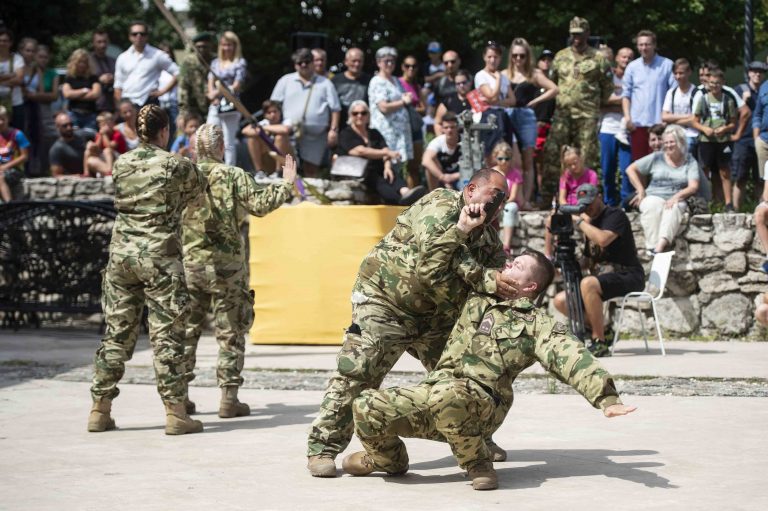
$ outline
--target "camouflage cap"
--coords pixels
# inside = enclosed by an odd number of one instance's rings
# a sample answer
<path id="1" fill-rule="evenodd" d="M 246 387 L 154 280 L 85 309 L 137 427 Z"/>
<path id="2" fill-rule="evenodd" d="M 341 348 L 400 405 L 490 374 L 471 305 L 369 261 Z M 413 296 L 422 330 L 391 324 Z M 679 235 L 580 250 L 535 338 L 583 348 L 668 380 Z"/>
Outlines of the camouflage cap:
<path id="1" fill-rule="evenodd" d="M 589 32 L 590 30 L 589 22 L 585 19 L 580 17 L 574 17 L 570 22 L 569 33 L 580 33 Z"/>
<path id="2" fill-rule="evenodd" d="M 577 188 L 576 193 L 578 205 L 583 206 L 589 206 L 593 202 L 595 198 L 599 193 L 599 188 L 591 184 L 586 183 L 581 185 Z"/>

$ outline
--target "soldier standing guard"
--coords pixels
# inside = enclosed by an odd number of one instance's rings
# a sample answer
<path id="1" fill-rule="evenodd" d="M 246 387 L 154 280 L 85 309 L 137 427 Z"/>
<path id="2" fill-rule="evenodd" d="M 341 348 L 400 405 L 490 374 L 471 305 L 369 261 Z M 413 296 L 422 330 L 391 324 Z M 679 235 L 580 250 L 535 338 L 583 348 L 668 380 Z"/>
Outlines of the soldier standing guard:
<path id="1" fill-rule="evenodd" d="M 189 114 L 196 115 L 201 119 L 205 119 L 208 111 L 207 85 L 208 67 L 212 59 L 212 49 L 213 35 L 204 31 L 193 38 L 193 43 L 197 52 L 192 51 L 185 57 L 180 66 L 178 81 L 178 102 L 179 112 L 178 119 L 186 119 Z"/>
<path id="2" fill-rule="evenodd" d="M 590 30 L 588 20 L 575 16 L 570 23 L 571 46 L 561 50 L 557 53 L 552 65 L 552 80 L 558 85 L 559 93 L 556 99 L 556 107 L 552 124 L 545 146 L 542 182 L 542 196 L 546 205 L 556 195 L 560 172 L 560 150 L 563 145 L 571 145 L 580 148 L 586 167 L 598 169 L 600 152 L 598 133 L 598 128 L 601 106 L 607 102 L 614 89 L 610 64 L 600 52 L 588 45 Z"/>
<path id="3" fill-rule="evenodd" d="M 248 213 L 261 217 L 280 207 L 289 198 L 296 175 L 296 162 L 288 154 L 283 170 L 283 181 L 275 184 L 260 185 L 242 169 L 223 164 L 224 144 L 222 127 L 205 123 L 196 132 L 196 145 L 198 167 L 207 178 L 210 187 L 200 208 L 187 208 L 183 217 L 184 266 L 190 296 L 190 317 L 185 341 L 186 381 L 194 379 L 195 356 L 204 321 L 212 301 L 215 318 L 216 336 L 219 347 L 217 370 L 218 385 L 223 389 L 218 417 L 227 418 L 250 415 L 248 404 L 237 401 L 238 390 L 244 381 L 241 375 L 244 361 L 245 335 L 253 321 L 253 295 L 248 286 L 245 256 L 246 251 L 240 228 Z M 194 402 L 187 401 L 187 413 L 195 413 Z"/>
<path id="4" fill-rule="evenodd" d="M 203 431 L 202 423 L 189 418 L 184 405 L 187 395 L 187 387 L 184 375 L 184 347 L 185 329 L 188 319 L 188 294 L 183 272 L 180 227 L 182 211 L 203 193 L 207 185 L 205 177 L 190 161 L 167 152 L 170 129 L 167 114 L 158 105 L 146 105 L 139 111 L 137 129 L 141 143 L 137 148 L 120 156 L 114 165 L 115 205 L 117 216 L 114 224 L 108 264 L 103 273 L 102 302 L 106 331 L 95 357 L 95 371 L 91 390 L 93 405 L 88 422 L 88 432 L 99 432 L 115 429 L 115 422 L 111 416 L 111 401 L 119 395 L 118 384 L 124 373 L 124 363 L 132 357 L 136 343 L 141 315 L 145 302 L 148 306 L 150 338 L 158 390 L 166 409 L 166 434 L 175 435 Z"/>
<path id="5" fill-rule="evenodd" d="M 439 188 L 418 201 L 398 217 L 395 226 L 371 251 L 362 262 L 352 295 L 352 323 L 346 331 L 343 345 L 337 359 L 337 369 L 330 380 L 317 417 L 312 424 L 308 441 L 308 470 L 315 477 L 336 477 L 334 458 L 346 448 L 353 434 L 352 403 L 362 390 L 378 387 L 405 350 L 417 357 L 429 371 L 437 361 L 469 291 L 476 290 L 507 297 L 514 290 L 500 275 L 506 257 L 496 230 L 487 222 L 483 205 L 491 201 L 497 193 L 507 194 L 506 178 L 492 168 L 477 171 L 462 192 Z M 465 209 L 478 213 L 482 226 L 473 231 L 464 223 L 458 222 L 460 212 Z M 438 254 L 451 254 L 441 259 Z"/>

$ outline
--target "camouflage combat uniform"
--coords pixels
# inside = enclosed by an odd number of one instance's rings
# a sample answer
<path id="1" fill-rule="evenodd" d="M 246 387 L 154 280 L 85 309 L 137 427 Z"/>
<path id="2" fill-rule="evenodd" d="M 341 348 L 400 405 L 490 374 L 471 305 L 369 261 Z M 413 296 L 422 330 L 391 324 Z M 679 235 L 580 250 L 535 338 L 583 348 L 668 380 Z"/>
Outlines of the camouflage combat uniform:
<path id="1" fill-rule="evenodd" d="M 484 440 L 501 425 L 513 401 L 512 383 L 522 371 L 537 361 L 560 380 L 572 386 L 595 407 L 603 409 L 620 401 L 611 376 L 567 329 L 539 310 L 526 298 L 503 302 L 491 296 L 472 293 L 466 303 L 437 367 L 417 386 L 364 391 L 354 403 L 353 409 L 356 433 L 378 469 L 397 474 L 408 467 L 408 455 L 404 444 L 399 437 L 422 438 L 448 442 L 460 465 L 467 469 L 478 463 L 491 462 Z"/>
<path id="2" fill-rule="evenodd" d="M 543 189 L 542 195 L 547 204 L 556 193 L 561 171 L 560 150 L 563 145 L 580 147 L 585 166 L 594 169 L 599 168 L 600 154 L 598 127 L 601 105 L 608 100 L 614 89 L 610 64 L 601 53 L 589 46 L 583 54 L 579 54 L 570 47 L 557 52 L 552 65 L 552 79 L 558 86 L 559 92 L 556 98 L 556 107 L 552 124 L 544 149 L 544 155 L 542 185 Z"/>
<path id="3" fill-rule="evenodd" d="M 190 297 L 190 315 L 185 342 L 186 376 L 188 382 L 194 379 L 195 355 L 203 324 L 212 302 L 215 319 L 216 336 L 219 347 L 217 378 L 220 387 L 241 385 L 243 381 L 241 376 L 244 360 L 245 336 L 253 321 L 253 296 L 249 290 L 245 256 L 246 251 L 240 228 L 248 213 L 261 217 L 281 206 L 290 197 L 291 185 L 284 181 L 278 184 L 260 185 L 242 169 L 213 161 L 203 161 L 197 166 L 208 179 L 209 190 L 201 207 L 184 211 L 183 222 L 184 267 Z"/>
<path id="4" fill-rule="evenodd" d="M 488 225 L 474 229 L 467 236 L 456 227 L 464 201 L 460 192 L 444 189 L 438 189 L 421 199 L 399 216 L 395 226 L 372 250 L 363 261 L 352 294 L 352 323 L 346 332 L 341 350 L 337 358 L 337 370 L 330 380 L 319 414 L 312 424 L 308 442 L 308 456 L 326 454 L 335 456 L 346 448 L 353 434 L 352 403 L 362 390 L 379 387 L 384 377 L 406 350 L 417 357 L 428 370 L 434 369 L 469 291 L 474 290 L 493 294 L 496 290 L 495 275 L 506 259 L 496 230 Z"/>
<path id="5" fill-rule="evenodd" d="M 208 71 L 202 64 L 196 54 L 193 52 L 184 58 L 180 66 L 178 81 L 178 99 L 179 115 L 182 117 L 188 113 L 192 113 L 196 114 L 204 121 L 207 116 L 209 102 L 206 94 L 207 88 L 207 81 Z"/>
<path id="6" fill-rule="evenodd" d="M 182 403 L 186 395 L 186 384 L 184 380 L 183 345 L 188 313 L 188 294 L 183 272 L 180 224 L 183 209 L 202 193 L 206 186 L 205 176 L 188 160 L 175 156 L 154 145 L 141 143 L 137 148 L 120 156 L 114 164 L 115 206 L 118 214 L 114 224 L 107 267 L 103 272 L 102 302 L 106 331 L 95 357 L 95 372 L 91 391 L 94 401 L 116 398 L 119 393 L 117 385 L 124 373 L 124 363 L 132 357 L 136 342 L 144 303 L 148 304 L 150 339 L 158 388 L 162 399 L 168 403 Z"/>

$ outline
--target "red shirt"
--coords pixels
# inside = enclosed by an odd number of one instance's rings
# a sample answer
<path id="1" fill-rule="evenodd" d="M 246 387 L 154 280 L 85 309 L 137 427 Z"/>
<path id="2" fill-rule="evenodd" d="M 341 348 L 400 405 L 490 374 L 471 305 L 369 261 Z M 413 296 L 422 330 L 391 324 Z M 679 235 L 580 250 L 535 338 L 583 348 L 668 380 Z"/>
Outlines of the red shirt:
<path id="1" fill-rule="evenodd" d="M 127 151 L 127 147 L 125 139 L 122 134 L 117 130 L 113 130 L 112 134 L 110 138 L 110 142 L 115 142 L 114 148 L 119 154 L 123 154 Z M 103 149 L 107 149 L 108 145 L 106 141 L 102 140 L 103 136 L 99 132 L 96 137 L 95 142 L 100 145 Z"/>

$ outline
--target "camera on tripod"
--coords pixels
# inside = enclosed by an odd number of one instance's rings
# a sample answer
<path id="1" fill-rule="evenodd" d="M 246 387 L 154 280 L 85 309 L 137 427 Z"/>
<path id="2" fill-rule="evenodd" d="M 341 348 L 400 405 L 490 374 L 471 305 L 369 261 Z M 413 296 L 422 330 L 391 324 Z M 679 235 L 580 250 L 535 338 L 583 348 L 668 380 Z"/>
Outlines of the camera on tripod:
<path id="1" fill-rule="evenodd" d="M 576 242 L 573 238 L 574 230 L 572 216 L 584 212 L 587 206 L 585 203 L 575 205 L 556 205 L 555 210 L 550 220 L 550 232 L 555 236 L 555 256 L 554 263 L 560 270 L 563 280 L 566 294 L 569 322 L 571 330 L 580 340 L 584 341 L 586 337 L 586 329 L 584 323 L 584 314 L 583 301 L 580 289 L 580 284 L 582 277 L 581 268 L 575 254 Z"/>

